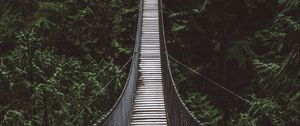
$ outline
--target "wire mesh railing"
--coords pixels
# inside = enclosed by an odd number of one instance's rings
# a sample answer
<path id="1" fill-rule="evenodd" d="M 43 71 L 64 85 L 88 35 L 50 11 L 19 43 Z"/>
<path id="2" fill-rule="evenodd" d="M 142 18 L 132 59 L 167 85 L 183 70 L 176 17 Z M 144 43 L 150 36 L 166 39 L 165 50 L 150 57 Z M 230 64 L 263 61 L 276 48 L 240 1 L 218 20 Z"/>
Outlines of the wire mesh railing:
<path id="1" fill-rule="evenodd" d="M 96 126 L 100 125 L 104 126 L 126 126 L 130 125 L 133 106 L 134 99 L 135 97 L 136 87 L 138 79 L 138 67 L 140 54 L 138 53 L 140 50 L 140 45 L 142 26 L 142 16 L 143 4 L 143 0 L 141 0 L 140 5 L 138 20 L 138 24 L 137 29 L 135 46 L 130 70 L 126 83 L 122 92 L 120 96 L 115 104 L 106 115 L 101 118 L 98 122 L 93 125 Z"/>
<path id="2" fill-rule="evenodd" d="M 160 24 L 160 30 L 161 52 L 161 63 L 162 67 L 164 98 L 167 117 L 168 125 L 173 126 L 200 126 L 201 124 L 199 120 L 197 120 L 184 104 L 177 90 L 171 74 L 169 63 L 164 30 L 162 4 L 162 0 L 159 0 L 160 14 L 159 20 Z M 131 67 L 127 81 L 125 86 L 119 98 L 115 104 L 109 112 L 100 120 L 94 126 L 100 125 L 105 126 L 126 126 L 130 125 L 132 114 L 133 104 L 135 96 L 136 88 L 138 80 L 138 68 L 140 53 L 139 55 L 140 47 L 142 30 L 143 4 L 143 0 L 140 1 L 140 6 L 138 24 L 134 54 L 133 54 Z"/>
<path id="3" fill-rule="evenodd" d="M 168 125 L 173 126 L 199 126 L 201 125 L 200 121 L 196 119 L 194 115 L 190 112 L 183 102 L 176 88 L 176 86 L 173 80 L 170 67 L 169 64 L 168 55 L 165 36 L 164 26 L 163 17 L 163 13 L 162 0 L 158 0 L 161 2 L 159 3 L 160 9 L 160 33 L 161 49 L 162 75 L 163 73 L 164 94 L 166 110 L 167 113 Z"/>

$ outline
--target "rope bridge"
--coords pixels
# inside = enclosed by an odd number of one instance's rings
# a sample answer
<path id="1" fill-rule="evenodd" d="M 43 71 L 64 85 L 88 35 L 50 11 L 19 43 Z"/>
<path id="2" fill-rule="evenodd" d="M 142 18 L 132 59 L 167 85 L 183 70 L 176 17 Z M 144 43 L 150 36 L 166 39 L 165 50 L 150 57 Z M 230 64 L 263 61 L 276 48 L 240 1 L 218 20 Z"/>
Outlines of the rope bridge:
<path id="1" fill-rule="evenodd" d="M 184 104 L 178 93 L 173 80 L 170 69 L 164 31 L 162 8 L 162 0 L 140 0 L 140 6 L 139 15 L 134 53 L 133 54 L 130 72 L 123 90 L 117 101 L 110 111 L 100 120 L 94 125 L 113 126 L 127 126 L 129 125 L 138 126 L 197 126 L 201 124 L 191 113 Z"/>

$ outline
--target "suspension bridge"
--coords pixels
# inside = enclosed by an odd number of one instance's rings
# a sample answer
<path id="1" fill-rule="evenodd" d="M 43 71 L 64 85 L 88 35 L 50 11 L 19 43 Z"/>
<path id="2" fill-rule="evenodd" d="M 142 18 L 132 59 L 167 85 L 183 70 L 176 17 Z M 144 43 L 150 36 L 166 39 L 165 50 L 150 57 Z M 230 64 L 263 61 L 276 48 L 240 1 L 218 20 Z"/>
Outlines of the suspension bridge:
<path id="1" fill-rule="evenodd" d="M 136 41 L 130 72 L 124 89 L 116 103 L 106 116 L 95 125 L 112 126 L 126 126 L 130 125 L 135 126 L 194 126 L 200 125 L 200 121 L 195 118 L 183 103 L 178 93 L 172 78 L 167 54 L 166 43 L 164 37 L 163 22 L 162 5 L 160 0 L 140 0 L 140 6 L 137 30 Z"/>
<path id="2" fill-rule="evenodd" d="M 201 126 L 206 123 L 201 123 L 188 109 L 183 102 L 177 90 L 172 77 L 169 62 L 169 57 L 182 65 L 179 61 L 169 56 L 167 51 L 164 30 L 162 4 L 162 0 L 140 0 L 140 6 L 138 20 L 136 39 L 133 56 L 129 59 L 132 61 L 130 71 L 126 83 L 122 92 L 115 104 L 105 116 L 94 124 L 94 126 L 150 126 Z M 245 101 L 249 102 L 245 99 L 244 99 L 238 95 L 204 76 L 204 78 L 208 80 L 217 86 Z M 187 68 L 191 70 L 195 73 L 201 76 L 201 74 L 185 66 Z M 125 65 L 130 62 L 128 60 Z"/>

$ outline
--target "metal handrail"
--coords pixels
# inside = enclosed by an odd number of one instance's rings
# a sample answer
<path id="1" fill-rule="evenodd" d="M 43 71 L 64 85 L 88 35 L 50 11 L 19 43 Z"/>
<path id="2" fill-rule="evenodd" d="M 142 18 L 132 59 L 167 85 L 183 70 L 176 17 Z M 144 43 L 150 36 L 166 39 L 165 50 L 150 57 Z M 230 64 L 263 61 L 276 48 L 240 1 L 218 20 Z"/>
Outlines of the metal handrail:
<path id="1" fill-rule="evenodd" d="M 170 63 L 169 63 L 167 47 L 165 35 L 164 25 L 163 8 L 162 0 L 159 0 L 160 12 L 160 30 L 161 52 L 161 56 L 163 77 L 164 91 L 166 111 L 167 113 L 168 124 L 172 126 L 200 126 L 202 125 L 200 121 L 191 113 L 184 103 L 179 94 L 173 79 L 171 72 Z"/>
<path id="2" fill-rule="evenodd" d="M 159 0 L 160 13 L 159 14 L 160 32 L 161 54 L 162 76 L 163 82 L 164 98 L 168 125 L 173 126 L 201 126 L 200 121 L 196 119 L 194 115 L 188 110 L 180 96 L 177 89 L 172 76 L 168 56 L 163 19 L 163 15 L 162 0 Z M 120 96 L 115 104 L 105 116 L 94 125 L 113 126 L 126 126 L 130 125 L 132 114 L 133 104 L 135 96 L 138 77 L 138 68 L 140 53 L 139 54 L 140 48 L 142 30 L 142 26 L 143 0 L 141 0 L 140 5 L 138 24 L 135 46 L 131 67 L 125 86 Z"/>
<path id="3" fill-rule="evenodd" d="M 135 45 L 130 71 L 125 85 L 123 90 L 122 90 L 121 94 L 114 105 L 113 106 L 104 116 L 93 125 L 94 126 L 102 125 L 103 126 L 129 126 L 130 124 L 133 105 L 133 100 L 134 102 L 136 88 L 138 77 L 138 67 L 140 54 L 138 53 L 140 50 L 140 46 L 142 26 L 142 18 L 143 4 L 143 0 L 141 0 L 140 3 L 140 7 L 139 12 L 137 29 Z"/>

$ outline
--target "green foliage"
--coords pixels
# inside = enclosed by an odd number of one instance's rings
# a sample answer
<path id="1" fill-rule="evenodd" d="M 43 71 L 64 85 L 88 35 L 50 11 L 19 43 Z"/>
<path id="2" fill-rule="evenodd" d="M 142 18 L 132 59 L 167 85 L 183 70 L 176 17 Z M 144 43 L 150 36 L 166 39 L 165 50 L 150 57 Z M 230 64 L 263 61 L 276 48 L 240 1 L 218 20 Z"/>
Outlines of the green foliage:
<path id="1" fill-rule="evenodd" d="M 281 72 L 282 68 L 282 67 L 277 64 L 273 63 L 268 63 L 268 64 L 261 62 L 258 60 L 254 60 L 254 63 L 253 63 L 256 67 L 257 73 L 259 76 L 259 82 L 266 91 L 270 91 L 268 92 L 271 93 L 274 91 L 283 90 L 285 87 L 285 90 L 289 90 L 295 86 L 289 84 L 293 83 L 292 82 L 290 78 Z"/>
<path id="2" fill-rule="evenodd" d="M 298 125 L 300 120 L 299 119 L 300 116 L 299 111 L 299 93 L 295 93 L 297 94 L 291 96 L 285 95 L 281 98 L 277 100 L 273 98 L 257 98 L 256 96 L 252 95 L 250 98 L 250 102 L 249 107 L 246 112 L 242 112 L 234 116 L 229 125 L 236 126 L 263 126 L 267 125 L 278 126 L 287 126 Z"/>
<path id="3" fill-rule="evenodd" d="M 281 106 L 284 106 L 284 112 L 282 113 L 283 117 L 284 120 L 287 125 L 298 125 L 300 122 L 300 92 L 298 91 L 297 93 L 289 95 L 285 95 L 282 97 L 282 101 L 285 103 Z"/>
<path id="4" fill-rule="evenodd" d="M 284 10 L 277 15 L 274 19 L 272 25 L 265 29 L 256 32 L 255 39 L 261 43 L 263 48 L 268 49 L 261 55 L 260 55 L 258 60 L 254 60 L 253 64 L 259 76 L 258 83 L 263 85 L 264 88 L 271 94 L 276 92 L 279 90 L 293 93 L 299 89 L 299 77 L 300 73 L 299 68 L 299 59 L 300 55 L 299 52 L 300 46 L 298 42 L 300 39 L 298 35 L 300 32 L 300 28 L 299 19 L 297 19 L 293 13 L 294 9 L 300 9 L 294 7 L 297 7 L 299 2 L 293 1 L 287 1 L 283 3 L 279 2 L 284 6 Z"/>
<path id="5" fill-rule="evenodd" d="M 228 125 L 235 126 L 257 126 L 257 120 L 259 119 L 250 116 L 248 113 L 241 113 L 237 115 L 237 117 Z"/>
<path id="6" fill-rule="evenodd" d="M 11 0 L 9 1 L 0 1 L 0 115 L 1 125 L 52 125 L 89 125 L 102 116 L 112 105 L 120 92 L 126 77 L 124 72 L 110 85 L 104 89 L 105 85 L 116 72 L 118 72 L 123 61 L 130 53 L 135 38 L 136 22 L 138 11 L 138 1 L 60 0 Z M 228 88 L 240 94 L 248 95 L 253 92 L 262 99 L 252 96 L 250 105 L 245 105 L 228 96 L 223 95 L 216 87 L 211 87 L 207 81 L 184 76 L 178 69 L 174 69 L 175 80 L 179 82 L 179 88 L 187 104 L 201 121 L 206 121 L 214 125 L 252 126 L 281 125 L 295 126 L 300 124 L 299 115 L 300 53 L 300 39 L 299 0 L 279 0 L 275 1 L 259 0 L 175 0 L 166 2 L 165 19 L 168 44 L 171 54 L 192 65 L 198 70 L 215 80 L 222 83 L 224 87 Z M 191 91 L 203 94 L 207 93 L 217 104 L 213 105 L 208 98 L 197 93 L 186 93 Z M 229 118 L 233 119 L 225 124 Z"/>
<path id="7" fill-rule="evenodd" d="M 278 0 L 274 1 L 262 0 L 202 0 L 186 1 L 174 0 L 171 2 L 166 1 L 167 20 L 166 27 L 169 52 L 173 56 L 188 64 L 191 64 L 196 70 L 229 89 L 243 96 L 255 93 L 255 95 L 263 98 L 250 97 L 251 105 L 246 105 L 236 100 L 234 97 L 225 95 L 216 87 L 208 86 L 212 85 L 203 79 L 194 77 L 186 78 L 182 77 L 180 72 L 175 74 L 175 80 L 180 80 L 180 90 L 182 95 L 186 95 L 186 92 L 195 91 L 208 95 L 215 101 L 220 101 L 216 104 L 226 116 L 222 118 L 226 125 L 245 126 L 263 126 L 280 125 L 295 126 L 300 124 L 296 118 L 299 118 L 298 105 L 298 94 L 300 85 L 300 36 L 299 38 L 300 23 L 299 16 L 300 4 L 299 0 Z M 227 119 L 232 117 L 232 122 Z"/>
<path id="8" fill-rule="evenodd" d="M 0 56 L 6 53 L 8 49 L 13 48 L 9 45 L 14 45 L 15 43 L 15 36 L 18 29 L 19 31 L 19 28 L 14 26 L 19 25 L 21 25 L 22 21 L 21 19 L 20 21 L 20 14 L 13 11 L 13 7 L 8 3 L 2 4 L 0 3 L 0 24 Z M 4 48 L 5 47 L 7 48 Z"/>
<path id="9" fill-rule="evenodd" d="M 294 8 L 299 6 L 300 2 L 297 0 L 278 0 L 278 3 L 281 5 L 283 5 L 287 7 L 288 8 Z"/>
<path id="10" fill-rule="evenodd" d="M 8 110 L 6 114 L 3 121 L 2 120 L 1 126 L 6 126 L 7 124 L 7 126 L 11 125 L 18 126 L 32 126 L 31 123 L 25 120 L 23 115 L 21 115 L 23 114 L 19 112 L 14 110 Z"/>
<path id="11" fill-rule="evenodd" d="M 126 78 L 125 71 L 121 72 L 111 84 L 105 87 L 106 83 L 120 70 L 119 64 L 124 64 L 123 60 L 131 52 L 129 48 L 133 47 L 137 10 L 137 1 L 126 2 L 118 1 L 81 0 L 77 1 L 70 0 L 58 1 L 41 0 L 37 1 L 23 0 L 16 0 L 5 3 L 0 2 L 0 92 L 0 122 L 2 126 L 18 125 L 22 126 L 37 125 L 91 125 L 110 109 L 119 95 L 121 91 Z"/>
<path id="12" fill-rule="evenodd" d="M 208 123 L 212 126 L 217 126 L 221 124 L 221 121 L 223 117 L 222 113 L 213 105 L 212 105 L 207 96 L 204 96 L 197 92 L 192 92 L 194 93 L 188 93 L 187 97 L 185 101 L 185 103 L 191 110 L 196 117 L 203 122 Z"/>
<path id="13" fill-rule="evenodd" d="M 25 109 L 27 112 L 34 111 L 32 118 L 36 118 L 32 122 L 33 124 L 40 125 L 43 120 L 43 114 L 47 110 L 52 110 L 48 112 L 48 119 L 53 125 L 60 124 L 66 125 L 83 124 L 93 123 L 88 121 L 93 121 L 106 111 L 113 102 L 104 102 L 108 104 L 103 106 L 103 102 L 112 98 L 114 99 L 118 96 L 111 97 L 107 89 L 103 90 L 104 84 L 108 82 L 112 75 L 116 73 L 120 68 L 111 63 L 105 62 L 105 61 L 100 64 L 90 60 L 86 60 L 87 64 L 83 64 L 79 59 L 69 59 L 55 55 L 50 52 L 46 51 L 37 50 L 33 53 L 31 66 L 27 66 L 31 64 L 21 62 L 27 62 L 26 50 L 22 50 L 21 48 L 16 48 L 18 53 L 25 54 L 26 55 L 16 55 L 19 57 L 9 57 L 8 59 L 4 59 L 5 64 L 2 64 L 4 68 L 8 68 L 13 70 L 3 70 L 2 73 L 3 79 L 9 81 L 2 84 L 8 84 L 10 94 L 14 101 L 6 106 L 12 106 L 6 109 Z M 124 83 L 125 76 L 123 72 L 118 78 L 113 85 L 111 85 L 112 90 L 117 91 L 122 88 L 121 84 Z M 81 118 L 74 120 L 78 115 L 80 113 Z M 48 108 L 42 108 L 46 104 Z M 34 105 L 32 109 L 30 104 Z M 85 112 L 81 113 L 82 109 Z M 20 63 L 15 65 L 14 63 Z"/>
<path id="14" fill-rule="evenodd" d="M 262 126 L 267 125 L 278 126 L 282 126 L 286 125 L 284 120 L 281 117 L 282 112 L 281 111 L 280 107 L 277 102 L 271 99 L 264 99 L 256 98 L 255 96 L 251 96 L 251 100 L 250 107 L 247 111 L 248 112 L 238 114 L 232 121 L 230 125 L 237 126 Z"/>
<path id="15" fill-rule="evenodd" d="M 120 53 L 123 54 L 121 53 L 125 54 L 129 54 L 132 52 L 127 48 L 123 48 L 125 47 L 121 46 L 119 42 L 116 41 L 118 40 L 113 40 L 112 42 L 112 46 L 114 49 L 115 47 L 119 54 Z"/>
<path id="16" fill-rule="evenodd" d="M 185 29 L 187 27 L 184 25 L 179 25 L 175 23 L 174 24 L 172 27 L 172 30 L 170 31 L 175 32 L 179 32 Z"/>
<path id="17" fill-rule="evenodd" d="M 228 50 L 227 48 L 226 53 L 229 55 L 226 55 L 226 59 L 225 60 L 226 62 L 231 61 L 237 61 L 239 66 L 239 68 L 245 69 L 246 68 L 249 61 L 249 59 L 253 59 L 255 56 L 256 58 L 255 53 L 252 49 L 251 46 L 252 46 L 250 41 L 248 40 L 239 40 L 241 41 L 236 41 L 228 43 Z"/>

